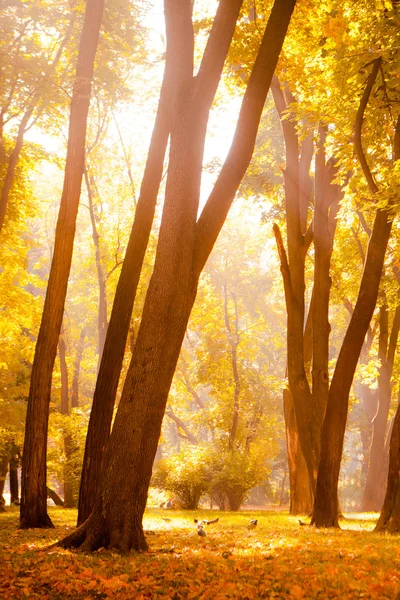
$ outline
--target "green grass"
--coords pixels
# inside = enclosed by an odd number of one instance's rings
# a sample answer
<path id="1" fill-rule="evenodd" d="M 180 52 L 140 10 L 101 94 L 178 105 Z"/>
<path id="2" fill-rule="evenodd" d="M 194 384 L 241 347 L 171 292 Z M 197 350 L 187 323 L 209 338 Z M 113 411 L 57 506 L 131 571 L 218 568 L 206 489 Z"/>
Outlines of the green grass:
<path id="1" fill-rule="evenodd" d="M 156 598 L 218 600 L 233 598 L 243 600 L 255 598 L 353 599 L 360 598 L 395 599 L 400 586 L 400 538 L 372 532 L 377 515 L 355 513 L 341 523 L 343 531 L 317 529 L 299 526 L 298 519 L 277 511 L 228 513 L 202 510 L 197 512 L 151 509 L 146 512 L 144 524 L 150 546 L 150 553 L 121 556 L 102 549 L 92 555 L 47 547 L 73 529 L 77 511 L 50 507 L 50 514 L 56 530 L 18 531 L 18 509 L 13 507 L 0 516 L 0 598 L 6 600 L 25 598 L 40 598 L 80 600 L 98 598 L 132 599 L 136 600 Z M 218 523 L 208 526 L 206 538 L 199 537 L 193 521 L 194 516 L 201 518 L 221 517 Z M 259 519 L 255 529 L 248 528 L 251 516 Z"/>

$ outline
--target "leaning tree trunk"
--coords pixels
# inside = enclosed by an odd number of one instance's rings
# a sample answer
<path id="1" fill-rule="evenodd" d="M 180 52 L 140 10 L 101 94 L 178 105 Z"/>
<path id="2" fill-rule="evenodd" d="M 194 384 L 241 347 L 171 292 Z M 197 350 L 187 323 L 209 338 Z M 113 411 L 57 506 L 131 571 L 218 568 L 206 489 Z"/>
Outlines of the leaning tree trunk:
<path id="1" fill-rule="evenodd" d="M 46 475 L 47 434 L 52 375 L 62 321 L 73 248 L 75 229 L 84 165 L 87 117 L 89 108 L 95 56 L 98 43 L 104 0 L 87 0 L 84 23 L 81 37 L 71 106 L 69 132 L 64 183 L 56 231 L 54 251 L 40 329 L 35 351 L 28 402 L 22 471 L 22 488 L 20 528 L 41 527 L 53 527 L 47 512 Z"/>
<path id="2" fill-rule="evenodd" d="M 158 109 L 134 220 L 114 299 L 95 388 L 86 441 L 80 484 L 78 508 L 78 526 L 87 519 L 92 510 L 101 474 L 104 451 L 109 437 L 116 394 L 125 351 L 135 297 L 146 249 L 150 235 L 163 168 L 169 133 L 169 107 L 175 70 L 175 61 L 170 61 L 168 52 Z"/>
<path id="3" fill-rule="evenodd" d="M 179 3 L 167 0 L 165 6 L 168 40 L 180 38 L 183 44 L 180 63 L 178 100 L 171 130 L 170 156 L 165 201 L 154 270 L 146 298 L 142 319 L 114 425 L 105 456 L 102 482 L 91 516 L 76 532 L 61 542 L 62 546 L 75 546 L 83 544 L 84 548 L 94 550 L 101 546 L 117 548 L 122 551 L 147 548 L 143 531 L 142 518 L 169 390 L 197 288 L 198 279 L 219 232 L 253 152 L 258 126 L 272 76 L 295 4 L 293 0 L 275 2 L 245 96 L 232 148 L 211 195 L 197 224 L 203 151 L 209 112 L 216 91 L 241 5 L 241 0 L 221 0 L 198 74 L 193 78 L 193 54 L 194 44 L 190 0 Z"/>
<path id="4" fill-rule="evenodd" d="M 386 531 L 392 533 L 400 533 L 400 391 L 399 393 L 399 402 L 393 426 L 390 444 L 389 461 L 389 468 L 386 493 L 382 511 L 376 527 L 376 531 Z"/>
<path id="5" fill-rule="evenodd" d="M 337 361 L 329 392 L 328 403 L 322 431 L 321 459 L 318 471 L 317 483 L 312 523 L 319 527 L 338 527 L 338 484 L 348 409 L 349 395 L 356 367 L 376 304 L 386 251 L 391 232 L 393 215 L 387 210 L 377 209 L 365 260 L 363 273 L 356 303 Z M 361 144 L 361 130 L 366 107 L 382 61 L 378 59 L 373 64 L 373 68 L 362 97 L 356 119 L 356 129 L 355 144 L 359 159 L 372 194 L 376 194 L 378 190 L 368 166 Z M 394 161 L 400 159 L 400 116 L 396 125 L 394 139 Z"/>

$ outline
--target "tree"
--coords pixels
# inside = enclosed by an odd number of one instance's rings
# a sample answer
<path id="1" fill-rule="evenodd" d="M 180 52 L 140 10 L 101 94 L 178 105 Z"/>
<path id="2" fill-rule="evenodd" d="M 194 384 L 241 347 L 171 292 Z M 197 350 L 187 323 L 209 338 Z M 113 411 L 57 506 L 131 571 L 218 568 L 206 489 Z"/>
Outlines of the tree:
<path id="1" fill-rule="evenodd" d="M 322 445 L 312 522 L 321 527 L 338 526 L 337 490 L 348 407 L 349 394 L 354 374 L 362 347 L 376 304 L 386 251 L 391 231 L 393 219 L 390 196 L 383 207 L 376 210 L 375 217 L 364 265 L 358 296 L 350 322 L 346 332 L 336 365 L 330 388 L 326 413 L 322 431 Z M 372 63 L 372 67 L 358 108 L 355 126 L 355 145 L 358 157 L 372 196 L 376 196 L 379 190 L 366 159 L 362 145 L 362 126 L 367 105 L 382 63 L 382 57 L 377 57 Z M 396 172 L 396 162 L 400 157 L 400 116 L 394 128 L 393 147 L 393 164 Z"/>
<path id="2" fill-rule="evenodd" d="M 400 496 L 399 492 L 400 478 L 400 454 L 399 450 L 400 446 L 400 393 L 399 395 L 399 401 L 394 422 L 391 436 L 389 460 L 389 466 L 386 493 L 382 510 L 380 517 L 376 526 L 376 531 L 386 531 L 392 533 L 399 533 L 400 529 Z"/>
<path id="3" fill-rule="evenodd" d="M 72 256 L 76 218 L 79 202 L 84 165 L 86 125 L 89 106 L 95 56 L 98 42 L 104 3 L 103 0 L 87 0 L 85 18 L 80 43 L 77 66 L 71 105 L 70 122 L 64 184 L 56 232 L 54 252 L 40 329 L 33 363 L 27 413 L 22 472 L 21 518 L 20 523 L 22 528 L 38 527 L 53 527 L 47 512 L 46 463 L 47 431 L 52 374 L 62 322 L 65 299 Z"/>
<path id="4" fill-rule="evenodd" d="M 45 114 L 51 112 L 54 99 L 59 105 L 62 100 L 59 79 L 64 80 L 66 75 L 65 67 L 62 63 L 62 56 L 70 42 L 77 19 L 77 11 L 70 11 L 66 20 L 64 14 L 54 9 L 51 5 L 43 6 L 41 12 L 16 2 L 13 7 L 6 8 L 2 17 L 3 24 L 1 51 L 8 57 L 4 63 L 11 66 L 2 71 L 2 88 L 5 92 L 0 101 L 0 165 L 3 169 L 0 186 L 0 231 L 2 230 L 9 200 L 26 134 L 41 118 Z M 50 33 L 56 27 L 61 31 L 55 47 L 45 44 L 46 32 Z M 4 134 L 5 125 L 15 131 L 15 136 L 6 138 Z M 14 122 L 19 118 L 18 125 Z"/>
<path id="5" fill-rule="evenodd" d="M 400 306 L 396 307 L 391 326 L 389 330 L 389 310 L 386 302 L 379 308 L 379 354 L 380 364 L 378 380 L 378 402 L 372 422 L 372 433 L 369 464 L 362 503 L 362 511 L 380 511 L 382 507 L 384 487 L 387 473 L 383 466 L 386 462 L 385 444 L 392 391 L 392 375 L 400 324 Z"/>
<path id="6" fill-rule="evenodd" d="M 220 2 L 197 76 L 193 78 L 193 51 L 194 45 L 191 2 L 178 3 L 174 0 L 166 0 L 165 7 L 168 51 L 180 54 L 176 75 L 177 95 L 173 111 L 168 174 L 165 200 L 154 269 L 147 294 L 142 319 L 112 432 L 105 455 L 102 483 L 89 519 L 73 534 L 60 543 L 65 546 L 80 546 L 92 550 L 102 546 L 117 548 L 122 551 L 147 548 L 142 522 L 150 479 L 169 390 L 197 289 L 198 279 L 221 228 L 252 154 L 259 122 L 269 87 L 295 4 L 293 0 L 274 3 L 246 92 L 231 150 L 202 214 L 197 221 L 204 142 L 210 109 L 214 97 L 242 3 L 224 0 Z"/>

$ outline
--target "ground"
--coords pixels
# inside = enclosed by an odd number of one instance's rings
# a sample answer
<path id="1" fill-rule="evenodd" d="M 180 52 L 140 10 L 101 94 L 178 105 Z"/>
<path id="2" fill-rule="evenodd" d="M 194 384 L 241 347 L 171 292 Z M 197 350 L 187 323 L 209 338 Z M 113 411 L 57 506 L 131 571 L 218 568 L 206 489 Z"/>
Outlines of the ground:
<path id="1" fill-rule="evenodd" d="M 210 600 L 271 598 L 306 599 L 400 599 L 400 537 L 372 533 L 377 515 L 352 515 L 341 524 L 345 531 L 319 530 L 299 525 L 298 519 L 276 511 L 259 512 L 221 513 L 202 510 L 197 512 L 155 509 L 147 510 L 144 523 L 150 545 L 150 553 L 122 556 L 103 550 L 90 554 L 47 547 L 72 530 L 76 519 L 76 511 L 60 508 L 49 508 L 56 530 L 18 531 L 18 509 L 14 506 L 0 516 L 0 599 L 7 600 L 38 598 L 57 600 L 90 600 L 95 598 L 134 599 Z M 220 522 L 208 526 L 206 538 L 198 536 L 194 518 L 208 519 L 217 517 Z M 249 529 L 250 518 L 258 518 L 258 526 Z"/>

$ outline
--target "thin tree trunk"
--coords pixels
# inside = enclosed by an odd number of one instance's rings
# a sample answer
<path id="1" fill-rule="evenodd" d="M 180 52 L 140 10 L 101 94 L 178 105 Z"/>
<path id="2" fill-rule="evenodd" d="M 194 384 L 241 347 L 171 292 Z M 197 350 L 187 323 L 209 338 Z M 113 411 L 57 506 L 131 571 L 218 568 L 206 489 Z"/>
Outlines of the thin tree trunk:
<path id="1" fill-rule="evenodd" d="M 68 368 L 67 369 L 66 354 L 66 348 L 64 327 L 62 327 L 58 345 L 60 366 L 61 382 L 61 405 L 60 410 L 61 414 L 66 415 L 70 414 L 69 401 Z M 63 483 L 64 491 L 64 506 L 71 509 L 74 505 L 73 491 L 69 481 L 67 472 L 68 468 L 68 463 L 70 459 L 71 449 L 71 436 L 64 434 L 63 438 L 65 459 L 64 472 L 64 479 Z"/>
<path id="2" fill-rule="evenodd" d="M 367 251 L 357 300 L 343 342 L 336 365 L 330 388 L 326 413 L 322 433 L 322 447 L 312 521 L 317 527 L 338 527 L 338 484 L 348 409 L 349 395 L 356 367 L 377 301 L 384 260 L 392 226 L 392 214 L 387 210 L 377 209 Z M 355 129 L 355 145 L 359 160 L 371 192 L 374 196 L 379 191 L 368 166 L 361 142 L 362 125 L 366 108 L 381 65 L 381 59 L 376 59 L 362 96 L 356 118 Z M 395 127 L 393 161 L 400 159 L 400 116 Z"/>
<path id="3" fill-rule="evenodd" d="M 8 470 L 9 462 L 9 457 L 8 453 L 1 456 L 0 463 L 0 512 L 4 512 L 5 500 L 3 496 L 5 484 L 6 479 Z"/>
<path id="4" fill-rule="evenodd" d="M 235 297 L 233 297 L 235 309 L 235 329 L 234 333 L 231 326 L 228 308 L 228 297 L 226 284 L 224 284 L 224 316 L 225 326 L 228 337 L 228 341 L 231 348 L 231 362 L 234 385 L 233 412 L 231 430 L 229 436 L 229 447 L 233 452 L 237 430 L 239 422 L 239 412 L 240 382 L 238 363 L 237 349 L 240 341 L 238 330 L 238 320 L 237 303 Z"/>
<path id="5" fill-rule="evenodd" d="M 338 504 L 337 490 L 347 417 L 349 394 L 358 360 L 367 330 L 375 308 L 386 249 L 390 235 L 392 223 L 387 212 L 378 210 L 376 216 L 370 241 L 367 252 L 365 265 L 357 300 L 338 358 L 330 389 L 327 409 L 322 432 L 323 443 L 319 468 L 313 516 L 313 523 L 320 527 L 338 526 L 337 508 Z"/>
<path id="6" fill-rule="evenodd" d="M 380 327 L 379 338 L 379 350 L 378 355 L 381 365 L 379 370 L 378 385 L 378 404 L 376 413 L 372 421 L 372 436 L 368 471 L 362 503 L 362 510 L 368 512 L 373 511 L 380 512 L 384 499 L 385 486 L 387 475 L 383 466 L 386 458 L 385 445 L 391 397 L 391 381 L 394 357 L 398 338 L 400 323 L 400 307 L 396 308 L 389 342 L 388 308 L 386 304 L 380 307 L 379 318 Z"/>
<path id="7" fill-rule="evenodd" d="M 35 351 L 28 402 L 22 471 L 21 528 L 40 527 L 52 527 L 52 523 L 47 513 L 46 468 L 47 433 L 52 374 L 62 322 L 73 248 L 75 229 L 84 165 L 87 116 L 89 108 L 95 56 L 98 43 L 104 0 L 87 0 L 84 23 L 80 43 L 75 81 L 71 105 L 70 122 L 64 184 L 57 224 L 53 257 L 40 329 Z"/>
<path id="8" fill-rule="evenodd" d="M 98 361 L 97 372 L 99 369 L 105 342 L 108 324 L 107 319 L 107 306 L 106 279 L 104 275 L 103 267 L 101 261 L 99 234 L 97 228 L 95 213 L 94 214 L 92 178 L 88 174 L 87 166 L 84 171 L 85 182 L 88 196 L 89 210 L 92 228 L 92 236 L 95 248 L 95 259 L 99 291 L 98 314 Z"/>
<path id="9" fill-rule="evenodd" d="M 317 408 L 320 426 L 321 430 L 328 399 L 329 387 L 329 337 L 331 329 L 329 321 L 329 309 L 331 282 L 330 269 L 336 225 L 336 216 L 338 211 L 341 194 L 340 187 L 332 184 L 335 173 L 334 163 L 332 159 L 326 163 L 325 150 L 326 128 L 320 125 L 319 130 L 319 142 L 315 162 L 315 192 L 314 229 L 313 241 L 315 253 L 314 268 L 314 281 L 313 296 L 314 300 L 312 316 L 313 322 L 313 349 L 312 390 L 313 400 Z"/>
<path id="10" fill-rule="evenodd" d="M 147 548 L 142 525 L 142 518 L 168 394 L 196 291 L 199 276 L 217 237 L 241 179 L 250 161 L 260 118 L 270 83 L 295 3 L 287 0 L 275 2 L 247 89 L 233 146 L 214 190 L 218 190 L 218 196 L 206 207 L 197 223 L 203 151 L 209 112 L 216 90 L 242 2 L 238 0 L 221 0 L 198 74 L 193 79 L 193 52 L 194 46 L 190 0 L 179 3 L 167 0 L 165 6 L 168 40 L 172 36 L 183 41 L 179 77 L 179 96 L 171 132 L 170 157 L 165 201 L 155 264 L 146 299 L 141 323 L 105 458 L 102 484 L 91 516 L 76 532 L 61 542 L 63 546 L 79 545 L 92 550 L 102 546 L 117 548 L 122 551 Z M 211 213 L 211 221 L 201 218 Z"/>
<path id="11" fill-rule="evenodd" d="M 85 327 L 82 327 L 76 350 L 76 354 L 74 363 L 74 367 L 72 383 L 71 390 L 71 408 L 77 408 L 79 405 L 79 384 L 80 370 L 82 359 L 84 347 L 84 340 L 86 335 L 86 331 Z"/>
<path id="12" fill-rule="evenodd" d="M 398 405 L 393 425 L 390 444 L 389 461 L 389 468 L 386 493 L 381 514 L 376 526 L 376 531 L 386 531 L 392 533 L 400 533 L 400 392 L 399 390 Z"/>
<path id="13" fill-rule="evenodd" d="M 313 401 L 310 386 L 305 368 L 304 343 L 305 301 L 305 264 L 306 254 L 311 241 L 310 230 L 305 232 L 305 227 L 310 196 L 305 194 L 304 185 L 300 193 L 300 181 L 307 181 L 313 152 L 309 147 L 309 140 L 300 147 L 295 121 L 286 118 L 287 105 L 295 100 L 288 88 L 283 92 L 277 78 L 274 78 L 272 90 L 276 108 L 280 118 L 285 142 L 285 150 L 286 164 L 284 174 L 285 202 L 286 206 L 287 255 L 279 228 L 274 224 L 274 229 L 280 260 L 285 293 L 287 316 L 287 370 L 290 391 L 293 399 L 300 444 L 307 466 L 312 489 L 314 490 L 319 459 L 320 430 L 318 410 Z M 310 190 L 309 184 L 306 189 Z"/>
<path id="14" fill-rule="evenodd" d="M 19 493 L 18 470 L 18 457 L 14 456 L 11 456 L 9 468 L 10 468 L 9 474 L 10 484 L 10 504 L 19 505 Z"/>

